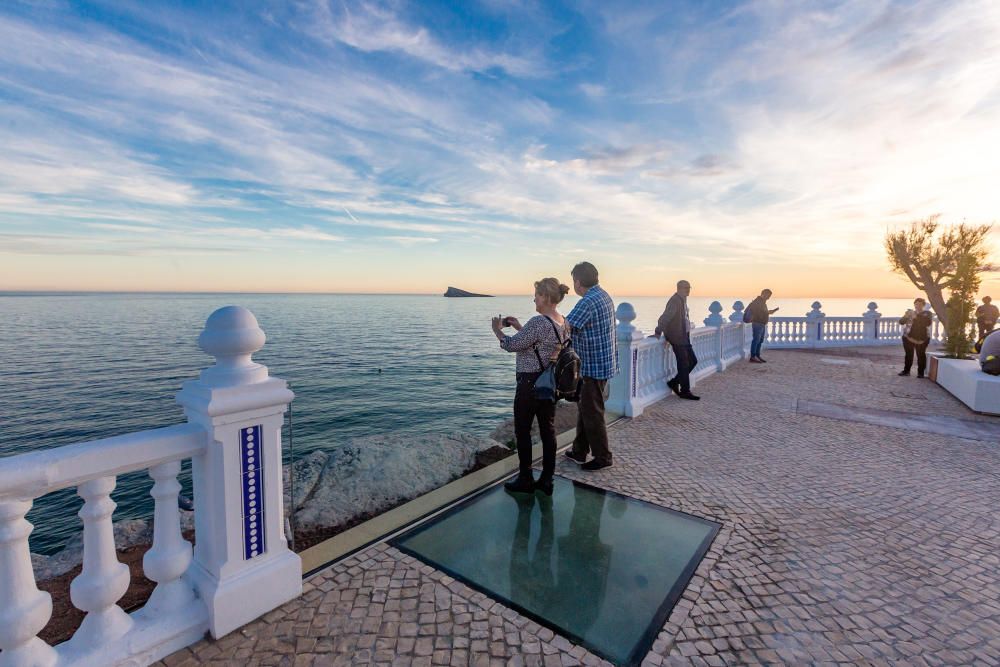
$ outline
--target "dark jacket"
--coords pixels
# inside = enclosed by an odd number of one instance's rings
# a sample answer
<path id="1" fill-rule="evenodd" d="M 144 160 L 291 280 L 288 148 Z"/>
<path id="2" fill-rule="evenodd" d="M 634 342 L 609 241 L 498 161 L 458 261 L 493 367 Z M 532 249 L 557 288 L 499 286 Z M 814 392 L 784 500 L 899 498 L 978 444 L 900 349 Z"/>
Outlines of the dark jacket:
<path id="1" fill-rule="evenodd" d="M 685 325 L 685 306 L 683 298 L 675 293 L 667 302 L 665 310 L 658 320 L 657 331 L 663 334 L 673 346 L 690 344 L 689 333 Z"/>
<path id="2" fill-rule="evenodd" d="M 759 296 L 752 300 L 747 308 L 751 316 L 750 322 L 753 323 L 764 324 L 768 323 L 770 314 L 766 302 Z"/>
<path id="3" fill-rule="evenodd" d="M 975 312 L 976 317 L 978 322 L 991 322 L 996 323 L 999 318 L 1000 320 L 1000 309 L 991 303 L 992 304 L 984 304 L 978 307 Z"/>
<path id="4" fill-rule="evenodd" d="M 930 341 L 930 332 L 929 330 L 933 323 L 933 319 L 931 313 L 927 311 L 923 311 L 914 315 L 908 337 L 919 344 Z"/>

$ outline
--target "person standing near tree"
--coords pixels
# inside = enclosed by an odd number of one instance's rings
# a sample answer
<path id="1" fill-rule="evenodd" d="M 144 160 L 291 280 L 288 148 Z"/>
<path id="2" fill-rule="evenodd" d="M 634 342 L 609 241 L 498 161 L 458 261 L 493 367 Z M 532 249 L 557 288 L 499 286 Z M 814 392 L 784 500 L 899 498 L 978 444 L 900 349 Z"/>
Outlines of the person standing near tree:
<path id="1" fill-rule="evenodd" d="M 759 296 L 752 300 L 746 310 L 744 321 L 752 324 L 752 339 L 749 363 L 767 363 L 761 357 L 761 348 L 766 336 L 766 330 L 770 315 L 776 312 L 779 308 L 767 309 L 767 302 L 773 293 L 770 289 L 764 289 Z"/>
<path id="2" fill-rule="evenodd" d="M 1000 316 L 1000 309 L 991 303 L 992 300 L 990 296 L 985 296 L 982 300 L 983 304 L 976 309 L 975 314 L 977 322 L 978 332 L 978 336 L 981 340 L 988 333 L 993 330 Z"/>
<path id="3" fill-rule="evenodd" d="M 690 282 L 681 279 L 677 284 L 677 292 L 668 299 L 664 312 L 658 320 L 655 334 L 658 338 L 662 334 L 670 344 L 677 360 L 677 375 L 667 382 L 668 387 L 681 398 L 689 400 L 700 400 L 699 396 L 694 395 L 690 390 L 690 373 L 695 367 L 698 361 L 690 341 L 691 324 L 687 304 L 687 299 L 691 291 Z"/>
<path id="4" fill-rule="evenodd" d="M 917 361 L 917 378 L 924 378 L 926 366 L 926 350 L 930 341 L 930 329 L 933 323 L 931 313 L 926 310 L 926 301 L 922 298 L 916 298 L 914 302 L 914 312 L 912 317 L 905 315 L 900 320 L 900 325 L 905 328 L 902 340 L 904 351 L 904 369 L 897 375 L 902 376 L 910 376 L 914 353 L 916 353 Z"/>
<path id="5" fill-rule="evenodd" d="M 583 470 L 595 471 L 612 465 L 613 459 L 609 446 L 605 418 L 605 392 L 608 380 L 618 373 L 618 357 L 615 330 L 615 308 L 611 297 L 598 284 L 598 270 L 590 262 L 581 262 L 572 268 L 573 288 L 580 299 L 566 318 L 566 322 L 572 327 L 573 346 L 581 359 L 581 379 L 578 402 L 578 418 L 575 438 L 571 449 L 566 452 L 567 457 L 580 464 Z M 593 453 L 593 460 L 587 461 L 587 453 Z"/>

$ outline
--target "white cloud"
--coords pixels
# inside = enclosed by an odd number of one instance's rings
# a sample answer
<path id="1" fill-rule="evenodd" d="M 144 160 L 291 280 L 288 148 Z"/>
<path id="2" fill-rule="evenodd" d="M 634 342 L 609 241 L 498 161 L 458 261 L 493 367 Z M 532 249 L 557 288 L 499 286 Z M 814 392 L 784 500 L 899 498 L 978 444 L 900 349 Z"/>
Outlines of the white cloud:
<path id="1" fill-rule="evenodd" d="M 409 25 L 389 9 L 369 3 L 342 4 L 338 13 L 327 0 L 317 0 L 315 16 L 317 21 L 310 26 L 311 31 L 338 41 L 365 52 L 397 52 L 446 70 L 483 72 L 496 68 L 515 76 L 528 77 L 539 77 L 545 72 L 534 57 L 493 51 L 479 47 L 459 48 L 446 46 L 433 36 L 426 26 Z"/>

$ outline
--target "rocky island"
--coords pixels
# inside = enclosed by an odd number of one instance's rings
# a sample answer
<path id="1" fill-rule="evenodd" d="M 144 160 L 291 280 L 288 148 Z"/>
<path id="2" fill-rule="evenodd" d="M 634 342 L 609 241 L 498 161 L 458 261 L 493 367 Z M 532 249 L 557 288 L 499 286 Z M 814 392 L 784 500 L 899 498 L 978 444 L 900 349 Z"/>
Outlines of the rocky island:
<path id="1" fill-rule="evenodd" d="M 492 295 L 480 294 L 473 293 L 453 287 L 449 286 L 443 296 L 448 297 L 487 297 L 492 298 Z"/>

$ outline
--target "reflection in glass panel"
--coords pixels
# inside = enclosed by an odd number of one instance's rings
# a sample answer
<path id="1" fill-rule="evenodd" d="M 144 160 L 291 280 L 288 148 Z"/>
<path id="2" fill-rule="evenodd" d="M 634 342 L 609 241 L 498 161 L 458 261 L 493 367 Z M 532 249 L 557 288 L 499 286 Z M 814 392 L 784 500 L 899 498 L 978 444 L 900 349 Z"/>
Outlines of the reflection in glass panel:
<path id="1" fill-rule="evenodd" d="M 507 493 L 499 485 L 393 540 L 394 545 L 516 609 L 618 664 L 639 664 L 720 527 L 716 523 L 557 477 L 553 496 Z"/>

